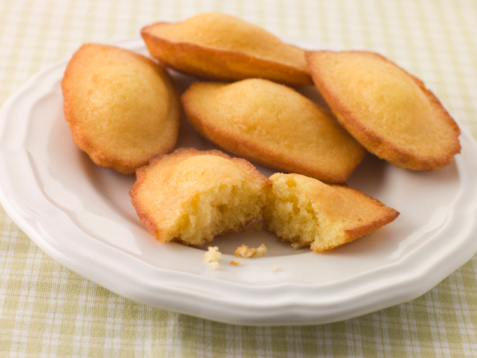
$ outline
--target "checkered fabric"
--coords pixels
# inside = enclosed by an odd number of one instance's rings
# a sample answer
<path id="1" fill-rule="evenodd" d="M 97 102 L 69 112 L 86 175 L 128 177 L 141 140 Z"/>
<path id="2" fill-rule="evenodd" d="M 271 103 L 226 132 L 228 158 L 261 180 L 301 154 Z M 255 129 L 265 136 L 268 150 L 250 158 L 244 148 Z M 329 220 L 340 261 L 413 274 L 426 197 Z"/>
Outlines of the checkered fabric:
<path id="1" fill-rule="evenodd" d="M 110 292 L 63 267 L 39 250 L 0 208 L 0 356 L 17 357 L 104 357 L 273 357 L 346 356 L 364 357 L 415 356 L 477 356 L 477 255 L 429 292 L 413 301 L 343 322 L 310 326 L 253 327 L 222 324 L 136 303 Z M 67 58 L 84 42 L 109 42 L 138 34 L 142 26 L 159 20 L 177 21 L 205 11 L 220 11 L 234 15 L 261 26 L 282 37 L 297 38 L 339 49 L 364 49 L 379 52 L 392 59 L 425 82 L 441 100 L 452 115 L 477 138 L 477 2 L 473 0 L 337 0 L 245 0 L 235 1 L 201 0 L 148 1 L 106 0 L 0 0 L 0 105 L 35 73 L 55 62 Z"/>

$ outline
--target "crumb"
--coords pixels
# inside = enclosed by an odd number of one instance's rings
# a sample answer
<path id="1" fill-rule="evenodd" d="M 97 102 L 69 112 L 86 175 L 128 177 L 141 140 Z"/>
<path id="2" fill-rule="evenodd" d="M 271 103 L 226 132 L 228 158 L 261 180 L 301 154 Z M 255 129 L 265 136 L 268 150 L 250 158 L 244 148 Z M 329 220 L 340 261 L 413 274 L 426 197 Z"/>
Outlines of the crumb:
<path id="1" fill-rule="evenodd" d="M 210 265 L 215 271 L 219 268 L 219 263 L 218 261 L 222 255 L 217 246 L 213 247 L 209 246 L 207 251 L 204 255 L 204 261 Z"/>
<path id="2" fill-rule="evenodd" d="M 272 269 L 274 270 L 272 271 L 279 271 L 280 269 L 281 268 L 277 265 L 274 265 Z"/>
<path id="3" fill-rule="evenodd" d="M 230 264 L 234 266 L 240 266 L 241 264 L 242 263 L 233 260 L 229 262 L 231 263 Z"/>
<path id="4" fill-rule="evenodd" d="M 255 256 L 260 257 L 260 256 L 264 256 L 266 254 L 267 250 L 266 246 L 263 244 L 262 244 L 256 249 L 256 253 Z"/>
<path id="5" fill-rule="evenodd" d="M 204 255 L 204 261 L 208 263 L 213 262 L 215 262 L 219 260 L 221 256 L 221 252 L 220 252 L 218 247 L 216 246 L 214 247 L 210 246 L 209 245 L 208 250 Z"/>
<path id="6" fill-rule="evenodd" d="M 261 244 L 260 247 L 256 248 L 250 248 L 250 247 L 246 245 L 242 245 L 242 246 L 236 248 L 235 252 L 234 252 L 236 257 L 240 257 L 247 258 L 264 256 L 266 254 L 267 250 L 266 246 L 263 244 Z"/>

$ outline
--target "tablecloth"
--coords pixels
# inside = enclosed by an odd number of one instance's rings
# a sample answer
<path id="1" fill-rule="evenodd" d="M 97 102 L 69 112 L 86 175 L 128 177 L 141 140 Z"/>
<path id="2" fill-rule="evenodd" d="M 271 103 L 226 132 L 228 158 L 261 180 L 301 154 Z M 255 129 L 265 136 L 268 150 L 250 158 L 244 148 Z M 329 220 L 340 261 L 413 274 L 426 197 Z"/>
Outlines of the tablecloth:
<path id="1" fill-rule="evenodd" d="M 42 252 L 12 221 L 0 208 L 0 356 L 19 357 L 141 356 L 174 357 L 241 357 L 376 356 L 477 356 L 477 255 L 430 291 L 415 300 L 349 320 L 322 325 L 292 326 L 241 326 L 215 322 L 136 303 L 111 292 L 67 269 Z M 470 0 L 336 0 L 252 0 L 230 1 L 208 0 L 143 1 L 111 0 L 1 0 L 0 5 L 0 105 L 38 71 L 58 61 L 66 59 L 84 42 L 108 43 L 139 34 L 140 27 L 158 21 L 178 21 L 202 12 L 217 11 L 231 14 L 261 26 L 280 37 L 295 38 L 343 49 L 363 49 L 378 52 L 390 58 L 421 79 L 441 100 L 451 114 L 477 139 L 477 2 Z"/>

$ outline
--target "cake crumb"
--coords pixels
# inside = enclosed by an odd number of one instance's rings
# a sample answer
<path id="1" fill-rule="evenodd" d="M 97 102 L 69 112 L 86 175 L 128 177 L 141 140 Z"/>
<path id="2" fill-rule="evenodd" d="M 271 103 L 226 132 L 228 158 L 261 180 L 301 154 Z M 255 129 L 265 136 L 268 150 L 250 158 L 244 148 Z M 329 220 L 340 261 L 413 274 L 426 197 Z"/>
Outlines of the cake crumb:
<path id="1" fill-rule="evenodd" d="M 236 248 L 234 252 L 235 256 L 244 258 L 259 257 L 263 256 L 266 254 L 267 250 L 266 246 L 263 244 L 259 245 L 261 246 L 257 248 L 250 248 L 247 244 L 246 246 L 245 244 L 241 246 Z"/>
<path id="2" fill-rule="evenodd" d="M 276 272 L 276 271 L 280 271 L 280 267 L 278 265 L 274 265 L 272 269 L 272 270 Z"/>
<path id="3" fill-rule="evenodd" d="M 219 262 L 218 262 L 221 256 L 222 255 L 217 246 L 213 247 L 209 246 L 207 251 L 204 255 L 204 261 L 216 271 L 219 267 Z"/>
<path id="4" fill-rule="evenodd" d="M 236 266 L 240 266 L 241 264 L 242 263 L 233 260 L 231 262 L 230 260 L 230 265 Z"/>

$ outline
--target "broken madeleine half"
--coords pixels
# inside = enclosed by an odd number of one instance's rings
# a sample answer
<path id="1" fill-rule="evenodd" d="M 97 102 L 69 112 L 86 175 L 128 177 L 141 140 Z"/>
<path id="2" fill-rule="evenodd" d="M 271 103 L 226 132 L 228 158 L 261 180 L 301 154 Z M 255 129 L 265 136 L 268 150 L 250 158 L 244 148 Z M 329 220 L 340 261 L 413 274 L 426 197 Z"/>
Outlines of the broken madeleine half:
<path id="1" fill-rule="evenodd" d="M 177 241 L 191 246 L 201 246 L 213 240 L 215 236 L 244 229 L 251 222 L 261 218 L 266 199 L 266 191 L 270 184 L 268 179 L 255 169 L 252 164 L 243 159 L 230 157 L 217 150 L 201 151 L 191 148 L 181 148 L 167 155 L 161 155 L 152 159 L 150 164 L 139 169 L 136 174 L 138 178 L 130 191 L 132 202 L 140 219 L 155 238 L 161 242 Z"/>
<path id="2" fill-rule="evenodd" d="M 107 45 L 93 44 L 85 44 L 78 49 L 67 65 L 61 85 L 63 94 L 65 118 L 70 127 L 75 143 L 99 166 L 112 168 L 119 172 L 127 174 L 134 173 L 137 168 L 147 163 L 149 158 L 160 153 L 165 153 L 173 149 L 177 139 L 181 109 L 178 94 L 166 70 L 150 59 L 129 50 Z"/>
<path id="3" fill-rule="evenodd" d="M 264 78 L 291 85 L 308 85 L 312 83 L 304 55 L 304 50 L 284 42 L 262 28 L 232 16 L 220 13 L 211 12 L 197 15 L 178 23 L 159 22 L 145 27 L 141 30 L 142 37 L 151 55 L 163 63 L 179 71 L 208 79 L 229 81 L 255 77 Z"/>
<path id="4" fill-rule="evenodd" d="M 236 155 L 277 170 L 303 174 L 331 182 L 344 182 L 367 154 L 363 147 L 338 124 L 329 110 L 322 108 L 292 88 L 265 79 L 248 79 L 229 84 L 213 82 L 194 82 L 180 99 L 189 121 L 201 135 L 220 147 Z"/>
<path id="5" fill-rule="evenodd" d="M 460 152 L 459 127 L 432 92 L 425 87 L 424 83 L 381 55 L 364 51 L 309 51 L 306 56 L 314 83 L 342 125 L 370 152 L 396 166 L 414 170 L 434 170 L 448 165 L 454 156 Z"/>
<path id="6" fill-rule="evenodd" d="M 291 242 L 295 248 L 310 246 L 311 250 L 318 252 L 329 250 L 353 241 L 395 220 L 399 213 L 395 210 L 370 197 L 359 191 L 346 186 L 326 184 L 318 180 L 301 175 L 276 173 L 269 178 L 272 184 L 264 214 L 264 225 L 267 230 L 273 233 L 282 240 Z"/>

